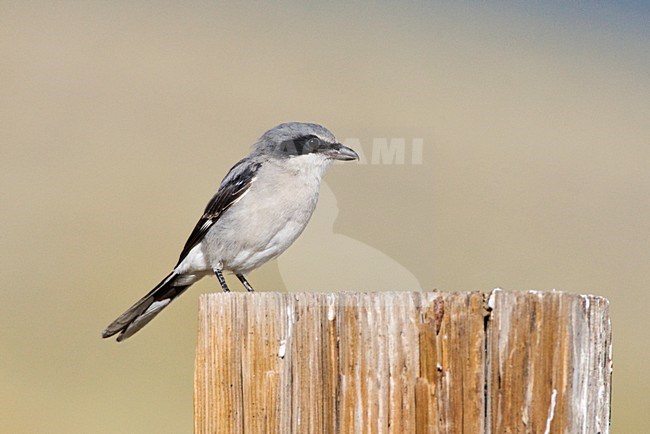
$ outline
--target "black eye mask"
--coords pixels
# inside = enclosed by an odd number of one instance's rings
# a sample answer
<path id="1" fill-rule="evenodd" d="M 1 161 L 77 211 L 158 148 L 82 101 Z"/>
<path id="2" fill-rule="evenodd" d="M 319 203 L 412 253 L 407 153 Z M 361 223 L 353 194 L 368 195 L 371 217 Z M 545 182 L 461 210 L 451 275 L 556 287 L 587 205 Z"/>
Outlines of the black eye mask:
<path id="1" fill-rule="evenodd" d="M 309 135 L 305 136 L 302 136 L 295 139 L 287 140 L 281 143 L 278 152 L 283 155 L 288 157 L 320 152 L 330 147 L 332 145 L 313 135 Z"/>

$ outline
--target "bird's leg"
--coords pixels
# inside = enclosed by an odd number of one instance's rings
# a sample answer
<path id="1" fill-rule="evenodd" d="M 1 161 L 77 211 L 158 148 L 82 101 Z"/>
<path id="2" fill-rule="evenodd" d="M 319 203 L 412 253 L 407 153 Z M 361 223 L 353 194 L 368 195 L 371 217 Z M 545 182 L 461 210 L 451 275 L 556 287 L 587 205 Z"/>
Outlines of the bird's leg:
<path id="1" fill-rule="evenodd" d="M 230 291 L 227 285 L 224 277 L 220 269 L 214 269 L 214 273 L 215 273 L 218 280 L 224 292 L 230 292 Z"/>
<path id="2" fill-rule="evenodd" d="M 254 290 L 253 288 L 245 278 L 242 274 L 236 274 L 236 275 L 248 292 L 254 292 Z"/>

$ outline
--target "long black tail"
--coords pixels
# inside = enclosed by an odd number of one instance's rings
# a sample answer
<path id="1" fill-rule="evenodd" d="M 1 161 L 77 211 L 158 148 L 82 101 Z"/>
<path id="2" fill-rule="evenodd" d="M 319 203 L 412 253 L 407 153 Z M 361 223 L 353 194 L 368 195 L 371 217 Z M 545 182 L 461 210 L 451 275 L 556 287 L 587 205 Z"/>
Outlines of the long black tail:
<path id="1" fill-rule="evenodd" d="M 181 294 L 194 283 L 195 279 L 188 279 L 189 276 L 180 276 L 172 272 L 153 289 L 114 321 L 102 332 L 102 337 L 107 338 L 118 333 L 117 341 L 121 341 L 131 336 L 142 328 L 167 306 L 168 304 Z"/>

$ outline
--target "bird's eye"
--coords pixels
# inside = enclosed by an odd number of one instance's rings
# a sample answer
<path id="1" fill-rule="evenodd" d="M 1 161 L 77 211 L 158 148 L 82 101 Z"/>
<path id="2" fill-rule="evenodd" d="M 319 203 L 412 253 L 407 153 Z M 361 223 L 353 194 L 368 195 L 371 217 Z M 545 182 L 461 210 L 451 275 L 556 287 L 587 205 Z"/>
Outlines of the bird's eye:
<path id="1" fill-rule="evenodd" d="M 310 148 L 312 149 L 316 149 L 321 145 L 321 141 L 317 138 L 311 138 L 307 143 Z"/>

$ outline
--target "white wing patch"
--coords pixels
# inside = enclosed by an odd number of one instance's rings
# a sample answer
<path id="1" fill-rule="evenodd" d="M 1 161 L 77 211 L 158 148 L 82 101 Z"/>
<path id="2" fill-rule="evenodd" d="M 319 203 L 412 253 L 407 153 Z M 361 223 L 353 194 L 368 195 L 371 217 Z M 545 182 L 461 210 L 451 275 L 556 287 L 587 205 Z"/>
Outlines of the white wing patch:
<path id="1" fill-rule="evenodd" d="M 257 176 L 255 176 L 251 178 L 250 182 L 245 186 L 241 188 L 246 188 L 246 191 L 242 194 L 229 205 L 229 207 L 232 206 L 238 202 L 250 191 L 250 187 L 257 178 Z"/>

